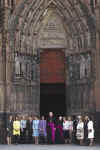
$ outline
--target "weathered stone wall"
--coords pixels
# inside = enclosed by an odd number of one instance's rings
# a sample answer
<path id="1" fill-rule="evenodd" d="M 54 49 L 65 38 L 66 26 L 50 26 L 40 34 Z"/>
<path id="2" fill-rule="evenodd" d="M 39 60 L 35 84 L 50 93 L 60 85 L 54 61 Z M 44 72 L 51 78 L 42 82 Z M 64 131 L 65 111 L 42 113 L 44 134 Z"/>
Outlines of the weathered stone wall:
<path id="1" fill-rule="evenodd" d="M 93 20 L 91 16 L 87 17 L 87 16 L 83 17 L 83 15 L 89 15 L 91 14 L 86 7 L 86 6 L 81 3 L 77 3 L 73 2 L 73 4 L 75 8 L 76 11 L 76 8 L 78 12 L 69 9 L 71 16 L 72 14 L 72 19 L 71 17 L 68 13 L 66 9 L 64 8 L 65 11 L 61 12 L 60 12 L 63 7 L 63 4 L 59 1 L 48 1 L 48 3 L 45 3 L 42 1 L 35 3 L 32 1 L 28 3 L 25 0 L 25 4 L 23 9 L 22 10 L 20 6 L 21 15 L 18 17 L 15 13 L 12 17 L 12 20 L 14 16 L 15 18 L 14 20 L 15 26 L 11 24 L 12 28 L 11 27 L 11 31 L 14 31 L 15 37 L 10 34 L 11 37 L 10 42 L 13 48 L 12 51 L 20 50 L 22 54 L 23 52 L 24 54 L 27 49 L 27 53 L 33 54 L 32 53 L 31 49 L 32 50 L 39 48 L 43 49 L 44 48 L 66 48 L 65 52 L 66 54 L 65 55 L 67 56 L 71 54 L 78 53 L 91 50 L 93 53 L 95 48 L 95 43 L 94 34 L 91 34 L 91 32 L 95 32 L 93 30 L 94 25 Z M 79 21 L 77 17 L 77 13 L 79 13 L 79 17 L 81 18 L 82 22 Z M 71 6 L 71 4 L 66 1 L 64 5 Z M 90 98 L 91 100 L 91 105 L 92 103 L 93 91 L 92 89 L 92 94 Z M 50 9 L 49 11 L 48 7 L 46 10 L 46 4 L 48 4 Z M 59 26 L 56 25 L 58 24 L 62 24 L 63 28 Z M 14 39 L 12 38 L 15 38 L 15 46 L 13 41 Z M 16 13 L 18 14 L 19 13 L 16 9 Z M 59 4 L 60 2 L 62 6 L 62 8 Z M 54 9 L 56 13 L 57 11 L 57 14 L 54 13 Z M 85 44 L 86 39 L 87 39 L 87 43 Z M 36 8 L 37 12 L 34 12 Z M 37 95 L 36 91 L 34 95 Z M 56 6 L 58 4 L 58 9 Z M 60 22 L 60 17 L 62 18 Z M 15 94 L 17 98 L 18 95 Z M 44 12 L 43 14 L 43 10 L 44 8 Z M 27 85 L 27 83 L 24 84 Z M 24 99 L 26 98 L 25 96 Z"/>
<path id="2" fill-rule="evenodd" d="M 5 61 L 1 61 L 1 69 L 0 78 L 2 83 L 1 86 L 1 101 L 1 106 L 5 107 L 4 101 L 7 100 L 6 108 L 7 112 L 25 112 L 25 110 L 27 114 L 30 109 L 30 112 L 39 114 L 39 103 L 40 99 L 39 94 L 40 71 L 39 64 L 36 64 L 36 77 L 34 81 L 30 83 L 29 81 L 24 80 L 20 80 L 17 82 L 13 82 L 14 70 L 13 72 L 14 64 L 14 52 L 17 51 L 23 54 L 28 54 L 37 56 L 37 48 L 39 52 L 46 48 L 57 48 L 64 49 L 66 57 L 72 54 L 86 52 L 91 51 L 93 55 L 93 68 L 96 79 L 95 86 L 96 87 L 92 86 L 91 95 L 89 98 L 90 102 L 90 105 L 93 105 L 94 98 L 96 103 L 96 108 L 99 112 L 100 107 L 99 98 L 99 92 L 100 84 L 99 86 L 100 76 L 99 65 L 100 60 L 99 55 L 100 49 L 99 40 L 100 42 L 99 25 L 99 21 L 100 16 L 99 7 L 99 0 L 95 7 L 95 13 L 93 12 L 93 8 L 90 4 L 90 0 L 83 0 L 79 1 L 75 0 L 70 0 L 70 2 L 66 0 L 62 2 L 61 0 L 47 0 L 43 1 L 37 0 L 38 1 L 32 0 L 28 1 L 24 0 L 15 0 L 12 7 L 12 3 L 8 4 L 6 0 L 5 7 L 5 13 L 4 32 L 0 33 L 0 38 L 5 46 L 6 50 L 6 66 Z M 97 18 L 97 29 L 98 31 L 95 37 L 96 16 Z M 6 75 L 6 87 L 5 84 L 5 73 Z M 95 40 L 97 40 L 96 43 L 97 46 L 95 46 Z M 32 91 L 30 95 L 30 86 Z M 2 37 L 6 37 L 3 40 Z M 66 76 L 67 74 L 67 68 L 66 70 Z M 67 85 L 67 79 L 66 82 Z M 31 97 L 28 96 L 31 95 Z"/>

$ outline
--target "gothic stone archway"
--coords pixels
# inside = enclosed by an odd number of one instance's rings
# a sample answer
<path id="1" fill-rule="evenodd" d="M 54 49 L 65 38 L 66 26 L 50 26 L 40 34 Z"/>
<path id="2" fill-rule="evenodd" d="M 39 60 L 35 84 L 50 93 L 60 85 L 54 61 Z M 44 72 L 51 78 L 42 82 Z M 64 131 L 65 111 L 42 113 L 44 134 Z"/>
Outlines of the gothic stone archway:
<path id="1" fill-rule="evenodd" d="M 23 0 L 10 18 L 8 25 L 9 34 L 8 35 L 9 46 L 8 50 L 12 61 L 7 63 L 7 74 L 10 74 L 7 77 L 7 81 L 11 83 L 7 87 L 7 95 L 9 96 L 7 100 L 7 106 L 6 111 L 9 112 L 22 113 L 26 113 L 39 114 L 40 96 L 40 68 L 39 61 L 40 55 L 45 49 L 50 48 L 54 48 L 63 49 L 66 59 L 65 58 L 66 68 L 66 96 L 69 100 L 66 107 L 68 107 L 68 113 L 75 114 L 84 113 L 89 111 L 94 112 L 95 107 L 94 106 L 95 103 L 94 98 L 94 61 L 95 51 L 95 24 L 92 15 L 89 11 L 85 4 L 80 1 L 82 0 L 69 0 L 65 1 L 59 0 L 46 0 L 48 1 L 40 0 L 34 0 L 26 1 L 28 0 Z M 87 70 L 87 65 L 89 69 L 89 73 Z M 86 96 L 88 92 L 88 98 Z"/>

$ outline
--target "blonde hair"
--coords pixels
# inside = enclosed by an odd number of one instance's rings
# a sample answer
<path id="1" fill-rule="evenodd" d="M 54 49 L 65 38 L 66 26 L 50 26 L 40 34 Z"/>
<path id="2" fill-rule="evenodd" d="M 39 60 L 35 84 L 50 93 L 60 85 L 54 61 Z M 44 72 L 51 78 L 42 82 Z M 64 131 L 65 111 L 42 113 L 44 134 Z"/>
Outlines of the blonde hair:
<path id="1" fill-rule="evenodd" d="M 68 116 L 68 120 L 71 121 L 72 119 L 72 117 L 70 116 Z"/>

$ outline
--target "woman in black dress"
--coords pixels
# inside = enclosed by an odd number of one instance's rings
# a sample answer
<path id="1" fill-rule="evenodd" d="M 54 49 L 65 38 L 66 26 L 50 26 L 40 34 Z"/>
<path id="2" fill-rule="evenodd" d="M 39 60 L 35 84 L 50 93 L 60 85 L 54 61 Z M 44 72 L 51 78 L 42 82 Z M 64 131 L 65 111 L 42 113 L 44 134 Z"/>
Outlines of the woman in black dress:
<path id="1" fill-rule="evenodd" d="M 84 141 L 85 145 L 88 145 L 88 127 L 89 117 L 87 116 L 85 116 L 84 123 Z"/>
<path id="2" fill-rule="evenodd" d="M 55 128 L 56 126 L 55 137 L 55 143 L 58 144 L 64 144 L 64 140 L 63 131 L 63 121 L 62 116 L 58 116 L 60 117 L 58 119 L 57 117 L 56 124 Z"/>
<path id="3" fill-rule="evenodd" d="M 12 144 L 12 140 L 13 128 L 13 117 L 11 116 L 9 116 L 9 118 L 7 122 L 7 144 L 9 144 L 7 145 Z"/>
<path id="4" fill-rule="evenodd" d="M 29 117 L 27 121 L 26 127 L 28 135 L 26 136 L 28 136 L 27 143 L 32 144 L 33 142 L 33 137 L 32 136 L 33 132 L 32 125 L 33 121 L 32 117 Z"/>

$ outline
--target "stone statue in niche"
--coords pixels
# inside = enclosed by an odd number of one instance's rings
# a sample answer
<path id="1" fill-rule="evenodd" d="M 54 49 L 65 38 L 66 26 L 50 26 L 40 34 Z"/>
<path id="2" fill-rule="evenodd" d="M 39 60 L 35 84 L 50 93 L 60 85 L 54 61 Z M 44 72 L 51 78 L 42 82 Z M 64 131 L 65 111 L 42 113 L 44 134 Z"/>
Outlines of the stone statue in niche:
<path id="1" fill-rule="evenodd" d="M 89 53 L 86 55 L 81 55 L 80 69 L 80 79 L 87 77 L 90 77 L 91 71 L 91 57 Z"/>
<path id="2" fill-rule="evenodd" d="M 78 38 L 78 47 L 79 49 L 82 48 L 82 39 L 80 38 Z"/>
<path id="3" fill-rule="evenodd" d="M 25 57 L 23 55 L 22 59 L 21 68 L 21 73 L 24 75 L 22 76 L 26 76 L 26 66 Z"/>
<path id="4" fill-rule="evenodd" d="M 17 52 L 15 55 L 15 73 L 16 75 L 20 75 L 20 61 L 17 55 Z"/>
<path id="5" fill-rule="evenodd" d="M 22 63 L 21 68 L 21 72 L 23 76 L 26 76 L 26 63 Z"/>
<path id="6" fill-rule="evenodd" d="M 69 78 L 72 79 L 73 79 L 74 72 L 72 71 L 74 71 L 73 68 L 73 56 L 71 56 L 68 58 L 69 70 Z"/>
<path id="7" fill-rule="evenodd" d="M 79 80 L 80 78 L 80 56 L 78 54 L 75 58 L 75 62 L 74 62 L 76 67 L 75 74 L 76 74 L 76 78 L 74 79 Z"/>
<path id="8" fill-rule="evenodd" d="M 31 69 L 30 71 L 31 67 L 30 69 L 30 63 L 28 63 L 27 66 L 27 79 L 30 79 Z"/>
<path id="9" fill-rule="evenodd" d="M 69 70 L 70 74 L 70 78 L 73 78 L 73 67 L 71 65 Z"/>
<path id="10" fill-rule="evenodd" d="M 80 55 L 80 79 L 84 78 L 85 76 L 86 65 L 86 61 L 83 55 Z"/>
<path id="11" fill-rule="evenodd" d="M 86 57 L 86 76 L 89 77 L 90 77 L 91 71 L 91 57 L 89 53 Z"/>

